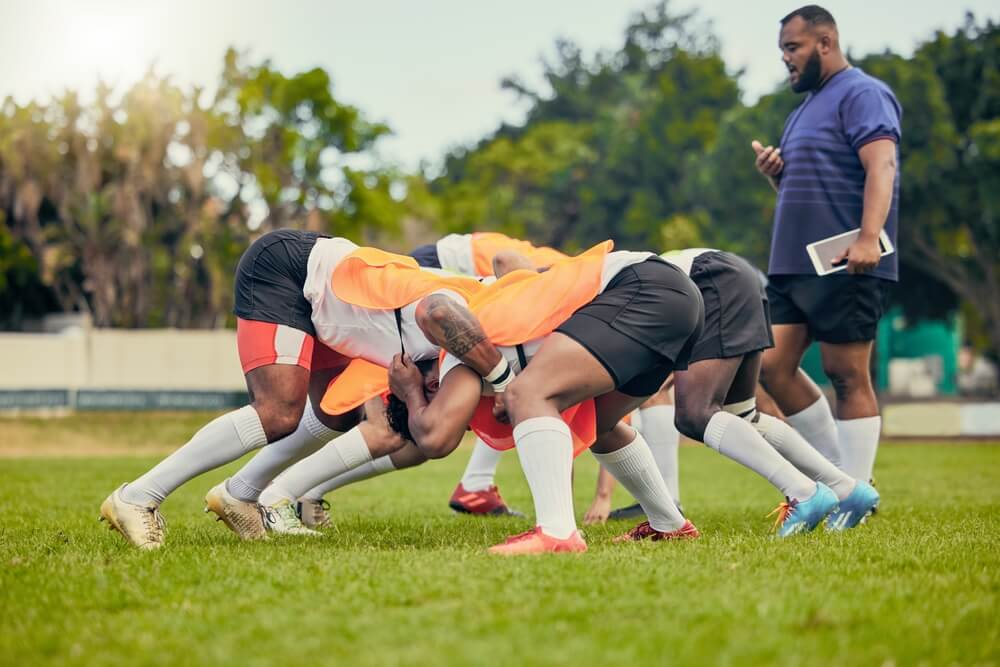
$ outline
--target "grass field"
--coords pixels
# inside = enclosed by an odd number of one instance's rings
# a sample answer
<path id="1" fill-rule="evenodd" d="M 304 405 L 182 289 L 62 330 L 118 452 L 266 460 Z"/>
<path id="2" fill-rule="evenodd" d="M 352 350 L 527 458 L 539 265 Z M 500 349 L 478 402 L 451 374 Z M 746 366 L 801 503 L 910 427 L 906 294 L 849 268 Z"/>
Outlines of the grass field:
<path id="1" fill-rule="evenodd" d="M 201 497 L 226 471 L 195 479 L 164 503 L 169 545 L 159 553 L 138 553 L 96 521 L 99 503 L 116 485 L 139 474 L 207 419 L 205 415 L 144 415 L 0 420 L 0 664 L 5 665 L 459 665 L 873 665 L 1000 664 L 1000 447 L 994 445 L 890 444 L 881 449 L 877 471 L 883 511 L 863 528 L 844 534 L 816 533 L 781 542 L 768 537 L 765 515 L 780 500 L 767 484 L 703 447 L 681 449 L 683 505 L 705 536 L 695 543 L 614 545 L 609 540 L 632 524 L 588 528 L 589 554 L 504 560 L 484 555 L 483 548 L 531 525 L 526 520 L 456 518 L 445 504 L 470 451 L 463 447 L 453 457 L 332 493 L 336 524 L 323 539 L 291 538 L 244 545 L 202 513 Z M 513 454 L 502 461 L 498 480 L 510 504 L 530 510 L 531 502 Z M 593 487 L 597 466 L 584 454 L 576 471 L 577 512 L 583 515 Z"/>

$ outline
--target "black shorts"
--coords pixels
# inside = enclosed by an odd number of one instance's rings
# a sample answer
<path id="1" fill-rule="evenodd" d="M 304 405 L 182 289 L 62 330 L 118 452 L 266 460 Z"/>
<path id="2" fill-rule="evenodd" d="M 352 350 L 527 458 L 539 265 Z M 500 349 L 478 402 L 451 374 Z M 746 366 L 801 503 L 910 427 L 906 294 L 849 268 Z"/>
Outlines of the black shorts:
<path id="1" fill-rule="evenodd" d="M 705 327 L 691 354 L 690 363 L 708 359 L 732 358 L 774 347 L 767 296 L 757 270 L 739 256 L 721 251 L 710 251 L 697 256 L 691 266 L 690 277 L 702 294 L 705 310 Z"/>
<path id="2" fill-rule="evenodd" d="M 271 231 L 253 242 L 241 257 L 236 271 L 234 312 L 239 318 L 286 325 L 315 337 L 315 331 L 311 318 L 312 306 L 302 293 L 306 278 L 309 255 L 317 239 L 323 236 L 317 233 L 290 229 Z"/>
<path id="3" fill-rule="evenodd" d="M 804 275 L 770 275 L 767 290 L 773 324 L 806 324 L 812 337 L 818 341 L 836 344 L 874 340 L 878 323 L 886 309 L 892 281 L 872 276 L 840 274 L 826 276 Z"/>
<path id="4" fill-rule="evenodd" d="M 436 244 L 427 244 L 418 247 L 411 252 L 410 256 L 417 261 L 418 265 L 422 267 L 440 269 L 442 268 L 439 257 Z"/>
<path id="5" fill-rule="evenodd" d="M 555 330 L 576 340 L 601 362 L 613 379 L 617 390 L 630 396 L 641 397 L 654 395 L 671 372 L 687 368 L 691 352 L 700 334 L 704 319 L 704 309 L 700 292 L 690 279 L 678 268 L 656 257 L 625 268 L 614 277 L 602 293 L 580 308 Z"/>

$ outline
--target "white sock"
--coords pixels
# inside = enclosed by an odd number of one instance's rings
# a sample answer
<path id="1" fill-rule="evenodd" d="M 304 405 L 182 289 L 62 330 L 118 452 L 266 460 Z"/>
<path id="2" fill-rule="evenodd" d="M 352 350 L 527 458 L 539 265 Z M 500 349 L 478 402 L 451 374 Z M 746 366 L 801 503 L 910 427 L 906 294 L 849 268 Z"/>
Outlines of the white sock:
<path id="1" fill-rule="evenodd" d="M 786 460 L 746 421 L 737 415 L 721 411 L 712 416 L 705 431 L 705 444 L 727 457 L 745 466 L 763 477 L 782 492 L 786 497 L 796 500 L 806 500 L 816 492 L 816 483 L 797 470 L 791 463 Z"/>
<path id="2" fill-rule="evenodd" d="M 569 428 L 562 419 L 551 417 L 537 417 L 523 421 L 514 428 L 513 433 L 520 462 L 534 501 L 537 525 L 548 535 L 560 539 L 568 538 L 576 529 L 576 525 L 573 507 L 572 478 L 573 446 Z"/>
<path id="3" fill-rule="evenodd" d="M 840 466 L 847 474 L 856 479 L 867 481 L 871 479 L 881 431 L 881 416 L 836 421 L 841 455 L 841 462 Z"/>
<path id="4" fill-rule="evenodd" d="M 491 447 L 477 437 L 475 442 L 474 447 L 461 481 L 463 488 L 468 491 L 483 491 L 494 485 L 495 472 L 501 456 L 502 452 Z"/>
<path id="5" fill-rule="evenodd" d="M 775 450 L 802 472 L 815 481 L 822 482 L 831 488 L 840 500 L 844 500 L 854 489 L 856 481 L 829 461 L 807 442 L 798 431 L 775 417 L 757 412 L 757 421 L 753 423 L 756 429 Z"/>
<path id="6" fill-rule="evenodd" d="M 201 474 L 236 460 L 248 452 L 267 444 L 266 436 L 258 415 L 252 406 L 245 406 L 237 410 L 221 415 L 200 429 L 188 442 L 135 481 L 128 484 L 122 491 L 122 497 L 127 502 L 137 504 L 160 503 L 180 485 Z"/>
<path id="7" fill-rule="evenodd" d="M 821 395 L 817 401 L 800 412 L 786 416 L 788 423 L 799 432 L 808 443 L 814 447 L 825 457 L 835 465 L 841 467 L 841 454 L 837 429 L 829 403 L 825 396 Z"/>
<path id="8" fill-rule="evenodd" d="M 311 403 L 307 400 L 305 410 L 297 428 L 293 433 L 266 446 L 233 476 L 228 480 L 227 489 L 231 495 L 240 500 L 256 503 L 262 491 L 283 470 L 314 452 L 341 434 L 325 426 L 315 415 Z"/>
<path id="9" fill-rule="evenodd" d="M 620 449 L 610 453 L 602 454 L 594 452 L 594 456 L 633 496 L 641 505 L 652 527 L 663 532 L 677 531 L 686 522 L 675 505 L 665 481 L 659 471 L 649 446 L 637 430 L 636 436 L 631 443 Z"/>
<path id="10" fill-rule="evenodd" d="M 680 435 L 674 424 L 675 410 L 674 405 L 656 405 L 638 410 L 641 422 L 635 428 L 639 431 L 648 445 L 657 466 L 670 492 L 671 497 L 675 503 L 680 503 L 678 454 Z"/>
<path id="11" fill-rule="evenodd" d="M 304 493 L 302 497 L 317 501 L 321 500 L 326 494 L 336 489 L 393 471 L 396 469 L 389 455 L 385 455 L 336 476 L 331 479 L 316 486 Z"/>
<path id="12" fill-rule="evenodd" d="M 355 427 L 329 443 L 310 456 L 300 461 L 283 472 L 261 493 L 259 501 L 262 505 L 275 505 L 283 499 L 293 502 L 317 485 L 372 461 L 368 446 L 359 426 Z"/>

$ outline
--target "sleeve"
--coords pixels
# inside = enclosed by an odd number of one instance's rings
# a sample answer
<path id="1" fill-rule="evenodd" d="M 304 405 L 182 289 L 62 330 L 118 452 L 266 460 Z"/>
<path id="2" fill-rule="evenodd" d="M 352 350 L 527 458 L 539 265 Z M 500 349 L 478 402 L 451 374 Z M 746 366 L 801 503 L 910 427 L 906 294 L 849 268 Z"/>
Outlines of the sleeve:
<path id="1" fill-rule="evenodd" d="M 446 353 L 443 361 L 441 362 L 439 372 L 439 382 L 443 381 L 447 373 L 458 366 L 462 365 L 462 361 L 450 353 Z"/>
<path id="2" fill-rule="evenodd" d="M 889 139 L 898 144 L 901 137 L 901 109 L 897 100 L 889 90 L 871 86 L 863 89 L 853 96 L 846 98 L 841 108 L 841 115 L 844 131 L 851 146 L 856 151 L 866 144 L 879 139 Z"/>

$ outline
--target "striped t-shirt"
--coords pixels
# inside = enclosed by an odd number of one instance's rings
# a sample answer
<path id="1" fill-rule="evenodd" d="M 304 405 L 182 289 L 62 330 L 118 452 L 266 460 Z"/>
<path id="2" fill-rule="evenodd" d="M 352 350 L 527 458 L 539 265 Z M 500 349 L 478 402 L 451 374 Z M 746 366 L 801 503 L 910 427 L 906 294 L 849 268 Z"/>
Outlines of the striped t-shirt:
<path id="1" fill-rule="evenodd" d="M 816 274 L 805 248 L 808 243 L 861 227 L 865 172 L 857 152 L 863 145 L 878 139 L 889 139 L 898 144 L 901 134 L 901 108 L 894 94 L 887 85 L 855 67 L 835 74 L 820 90 L 810 93 L 805 100 L 787 119 L 780 145 L 785 166 L 780 176 L 768 275 L 793 274 Z M 897 147 L 897 170 L 891 207 L 884 229 L 897 248 L 899 181 L 898 151 Z M 898 252 L 884 257 L 871 275 L 896 281 L 898 277 Z"/>

